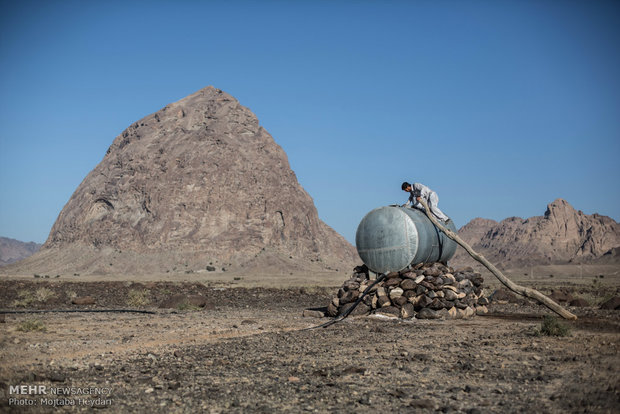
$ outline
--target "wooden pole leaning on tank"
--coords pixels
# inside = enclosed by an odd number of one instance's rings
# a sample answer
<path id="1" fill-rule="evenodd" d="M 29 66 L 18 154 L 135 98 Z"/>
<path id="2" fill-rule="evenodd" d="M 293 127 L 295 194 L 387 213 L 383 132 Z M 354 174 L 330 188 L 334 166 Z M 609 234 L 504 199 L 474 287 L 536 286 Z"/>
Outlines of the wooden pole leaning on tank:
<path id="1" fill-rule="evenodd" d="M 424 212 L 434 225 L 443 232 L 448 237 L 456 242 L 466 250 L 470 256 L 485 266 L 501 283 L 514 292 L 520 295 L 534 299 L 566 319 L 572 320 L 576 320 L 577 316 L 568 311 L 551 299 L 536 290 L 518 285 L 513 282 L 505 276 L 491 263 L 483 256 L 475 251 L 463 240 L 455 233 L 441 224 L 432 214 L 425 200 L 421 198 L 419 201 L 424 207 Z"/>

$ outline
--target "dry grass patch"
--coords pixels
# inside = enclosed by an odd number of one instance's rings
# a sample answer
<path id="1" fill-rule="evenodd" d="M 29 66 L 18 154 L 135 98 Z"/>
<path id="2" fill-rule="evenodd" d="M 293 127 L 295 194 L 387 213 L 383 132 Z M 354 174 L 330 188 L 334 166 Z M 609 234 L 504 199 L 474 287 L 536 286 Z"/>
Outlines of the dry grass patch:
<path id="1" fill-rule="evenodd" d="M 41 287 L 33 291 L 26 289 L 20 290 L 17 294 L 18 298 L 14 300 L 12 305 L 15 307 L 26 307 L 34 303 L 41 302 L 45 302 L 49 299 L 55 297 L 56 295 L 52 290 L 46 287 Z"/>
<path id="2" fill-rule="evenodd" d="M 177 310 L 184 311 L 199 311 L 204 309 L 196 305 L 188 303 L 189 302 L 182 302 L 177 306 Z"/>
<path id="3" fill-rule="evenodd" d="M 51 298 L 55 297 L 56 295 L 51 289 L 44 287 L 40 287 L 42 288 L 38 288 L 35 292 L 35 299 L 40 302 L 44 302 Z"/>
<path id="4" fill-rule="evenodd" d="M 35 318 L 31 318 L 23 321 L 18 325 L 17 330 L 24 332 L 29 332 L 38 331 L 43 332 L 47 331 L 46 325 L 39 319 Z"/>
<path id="5" fill-rule="evenodd" d="M 139 290 L 133 289 L 128 292 L 128 296 L 127 305 L 135 307 L 142 307 L 147 306 L 151 303 L 149 291 L 146 289 Z"/>

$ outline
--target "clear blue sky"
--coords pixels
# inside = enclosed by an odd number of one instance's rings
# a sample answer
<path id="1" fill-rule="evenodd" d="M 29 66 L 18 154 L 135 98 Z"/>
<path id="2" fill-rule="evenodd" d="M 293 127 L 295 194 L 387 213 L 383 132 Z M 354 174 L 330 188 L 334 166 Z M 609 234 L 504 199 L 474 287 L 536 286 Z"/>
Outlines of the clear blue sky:
<path id="1" fill-rule="evenodd" d="M 562 197 L 589 215 L 594 212 L 620 218 L 620 2 L 614 1 L 186 1 L 0 1 L 0 235 L 26 241 L 44 242 L 56 217 L 86 174 L 100 162 L 113 139 L 133 122 L 208 85 L 222 88 L 252 110 L 285 152 L 300 182 L 313 198 L 321 218 L 353 243 L 358 222 L 372 208 L 407 200 L 399 185 L 405 180 L 424 183 L 439 193 L 440 206 L 460 227 L 475 217 L 495 218 L 541 216 L 549 202 Z"/>

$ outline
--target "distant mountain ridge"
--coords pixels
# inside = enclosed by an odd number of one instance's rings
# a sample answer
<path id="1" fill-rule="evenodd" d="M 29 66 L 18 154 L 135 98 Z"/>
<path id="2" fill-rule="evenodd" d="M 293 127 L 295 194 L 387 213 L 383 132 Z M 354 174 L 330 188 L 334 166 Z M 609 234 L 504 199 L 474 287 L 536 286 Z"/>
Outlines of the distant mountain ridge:
<path id="1" fill-rule="evenodd" d="M 26 258 L 37 252 L 41 247 L 43 245 L 33 242 L 24 242 L 14 239 L 4 237 L 0 237 L 0 266 L 16 262 Z"/>
<path id="2" fill-rule="evenodd" d="M 518 217 L 507 218 L 498 223 L 493 220 L 478 218 L 471 221 L 459 230 L 458 234 L 476 250 L 496 265 L 506 268 L 545 264 L 590 263 L 602 261 L 620 263 L 618 252 L 620 245 L 620 224 L 611 218 L 597 214 L 588 215 L 574 209 L 566 200 L 558 199 L 548 205 L 544 215 L 522 219 Z M 452 262 L 466 264 L 470 264 L 474 261 L 460 246 Z"/>

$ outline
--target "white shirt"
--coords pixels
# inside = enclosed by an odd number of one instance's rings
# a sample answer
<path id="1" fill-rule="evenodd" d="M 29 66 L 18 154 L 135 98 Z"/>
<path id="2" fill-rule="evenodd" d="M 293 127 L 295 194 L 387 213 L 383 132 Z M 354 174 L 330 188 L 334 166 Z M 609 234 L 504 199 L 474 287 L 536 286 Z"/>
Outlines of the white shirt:
<path id="1" fill-rule="evenodd" d="M 414 183 L 411 185 L 412 189 L 409 198 L 405 206 L 413 205 L 415 207 L 419 207 L 416 205 L 421 204 L 417 201 L 417 197 L 423 197 L 428 204 L 430 196 L 433 192 L 430 188 L 422 184 L 418 183 Z"/>

